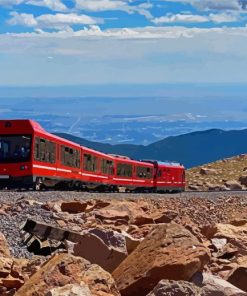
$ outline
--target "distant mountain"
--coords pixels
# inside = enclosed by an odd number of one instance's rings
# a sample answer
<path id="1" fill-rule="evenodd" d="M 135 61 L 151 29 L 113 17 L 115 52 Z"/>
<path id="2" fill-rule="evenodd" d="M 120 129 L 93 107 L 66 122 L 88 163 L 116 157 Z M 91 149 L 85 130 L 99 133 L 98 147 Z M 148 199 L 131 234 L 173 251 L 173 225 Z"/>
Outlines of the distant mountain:
<path id="1" fill-rule="evenodd" d="M 130 145 L 126 144 L 116 145 L 105 144 L 96 142 L 92 142 L 75 136 L 63 133 L 57 133 L 56 135 L 88 147 L 97 150 L 107 153 L 114 153 L 128 156 L 135 159 L 150 159 L 179 161 L 184 164 L 186 168 L 189 168 L 221 159 L 244 153 L 247 153 L 247 129 L 240 130 L 225 131 L 218 129 L 205 130 L 207 131 L 194 132 L 181 135 L 168 137 L 162 140 L 146 146 L 140 145 Z"/>

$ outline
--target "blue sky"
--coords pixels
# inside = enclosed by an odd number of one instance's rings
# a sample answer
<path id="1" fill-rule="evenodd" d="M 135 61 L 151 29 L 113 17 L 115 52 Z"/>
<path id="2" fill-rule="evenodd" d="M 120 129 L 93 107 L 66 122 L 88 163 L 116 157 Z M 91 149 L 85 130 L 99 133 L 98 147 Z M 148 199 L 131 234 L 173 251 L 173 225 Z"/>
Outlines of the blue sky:
<path id="1" fill-rule="evenodd" d="M 247 67 L 247 0 L 130 0 L 0 0 L 0 86 L 41 86 L 119 84 L 196 83 L 247 83 L 246 71 Z"/>

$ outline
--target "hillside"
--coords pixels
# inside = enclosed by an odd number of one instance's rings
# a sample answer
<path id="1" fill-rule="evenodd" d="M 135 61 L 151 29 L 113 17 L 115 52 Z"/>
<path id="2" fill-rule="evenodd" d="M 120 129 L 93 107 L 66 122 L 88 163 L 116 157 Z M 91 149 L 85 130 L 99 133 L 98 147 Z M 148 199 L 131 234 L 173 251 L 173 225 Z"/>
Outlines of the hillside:
<path id="1" fill-rule="evenodd" d="M 91 148 L 107 153 L 114 153 L 128 156 L 135 159 L 146 159 L 169 160 L 175 160 L 184 164 L 186 168 L 189 168 L 211 162 L 241 154 L 247 153 L 247 129 L 240 130 L 225 131 L 218 129 L 205 130 L 207 131 L 194 132 L 181 135 L 168 137 L 162 140 L 146 146 L 140 145 L 131 145 L 127 144 L 115 145 L 106 144 L 88 141 L 84 139 L 65 133 L 57 133 L 56 135 L 70 140 Z"/>
<path id="2" fill-rule="evenodd" d="M 241 154 L 241 155 L 221 160 L 201 166 L 195 167 L 191 169 L 187 170 L 186 174 L 187 184 L 187 188 L 190 190 L 231 190 L 238 190 L 247 189 L 247 154 Z"/>

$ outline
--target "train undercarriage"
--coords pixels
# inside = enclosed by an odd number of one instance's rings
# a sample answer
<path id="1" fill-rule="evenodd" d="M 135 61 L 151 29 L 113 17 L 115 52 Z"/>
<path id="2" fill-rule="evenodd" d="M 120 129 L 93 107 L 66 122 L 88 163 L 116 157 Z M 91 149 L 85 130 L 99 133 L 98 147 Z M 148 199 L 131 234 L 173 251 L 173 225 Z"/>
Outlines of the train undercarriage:
<path id="1" fill-rule="evenodd" d="M 96 192 L 108 192 L 117 193 L 121 192 L 132 193 L 177 193 L 185 191 L 183 187 L 147 187 L 141 187 L 122 185 L 107 184 L 97 183 L 88 183 L 77 180 L 66 179 L 52 178 L 33 176 L 17 177 L 0 178 L 0 190 L 9 190 L 13 189 L 20 190 L 30 190 L 37 191 L 50 190 L 73 191 Z"/>

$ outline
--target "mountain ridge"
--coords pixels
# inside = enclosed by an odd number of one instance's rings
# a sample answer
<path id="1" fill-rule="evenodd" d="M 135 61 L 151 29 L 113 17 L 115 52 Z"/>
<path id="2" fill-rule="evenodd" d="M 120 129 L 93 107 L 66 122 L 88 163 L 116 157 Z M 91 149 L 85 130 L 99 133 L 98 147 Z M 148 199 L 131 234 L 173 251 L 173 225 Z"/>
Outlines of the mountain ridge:
<path id="1" fill-rule="evenodd" d="M 197 131 L 176 136 L 170 136 L 161 140 L 148 145 L 120 144 L 115 145 L 91 141 L 65 133 L 55 133 L 56 135 L 67 139 L 87 147 L 106 153 L 114 153 L 128 156 L 134 159 L 146 159 L 169 160 L 177 161 L 184 164 L 186 168 L 189 168 L 211 162 L 221 159 L 238 155 L 243 153 L 247 153 L 247 129 L 226 131 L 221 129 L 208 129 L 210 130 Z"/>

